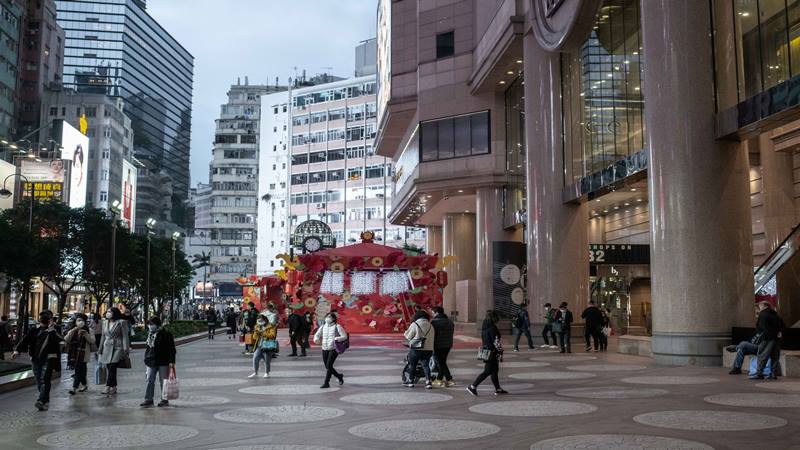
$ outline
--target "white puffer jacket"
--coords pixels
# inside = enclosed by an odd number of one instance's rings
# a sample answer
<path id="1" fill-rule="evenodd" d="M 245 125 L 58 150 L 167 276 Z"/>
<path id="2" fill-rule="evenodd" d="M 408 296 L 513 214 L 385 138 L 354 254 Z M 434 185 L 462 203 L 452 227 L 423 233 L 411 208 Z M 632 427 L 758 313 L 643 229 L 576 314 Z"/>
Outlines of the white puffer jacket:
<path id="1" fill-rule="evenodd" d="M 348 336 L 344 328 L 338 324 L 329 325 L 326 323 L 319 327 L 314 337 L 314 343 L 319 344 L 321 339 L 322 344 L 320 349 L 325 350 L 334 350 L 334 340 L 341 341 L 347 340 Z M 336 335 L 338 330 L 338 336 Z"/>
<path id="2" fill-rule="evenodd" d="M 423 347 L 416 350 L 429 351 L 433 351 L 434 348 L 435 332 L 431 323 L 426 318 L 420 318 L 411 324 L 404 334 L 406 338 L 409 342 L 415 339 L 425 339 Z"/>

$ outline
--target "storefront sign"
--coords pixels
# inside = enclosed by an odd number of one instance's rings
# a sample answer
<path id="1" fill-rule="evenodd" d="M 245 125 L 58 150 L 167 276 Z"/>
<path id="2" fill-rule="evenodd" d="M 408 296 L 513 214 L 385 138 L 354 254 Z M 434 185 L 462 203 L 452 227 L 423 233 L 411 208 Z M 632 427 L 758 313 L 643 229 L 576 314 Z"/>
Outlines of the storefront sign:
<path id="1" fill-rule="evenodd" d="M 33 190 L 33 195 L 36 200 L 56 200 L 61 201 L 63 198 L 63 187 L 65 176 L 64 164 L 63 160 L 45 161 L 26 160 L 21 161 L 20 173 L 24 176 L 23 181 L 20 185 L 21 189 L 21 199 L 30 198 L 31 187 Z"/>
<path id="2" fill-rule="evenodd" d="M 649 245 L 623 244 L 590 244 L 589 251 L 589 261 L 591 265 L 636 265 L 634 264 L 650 265 Z"/>

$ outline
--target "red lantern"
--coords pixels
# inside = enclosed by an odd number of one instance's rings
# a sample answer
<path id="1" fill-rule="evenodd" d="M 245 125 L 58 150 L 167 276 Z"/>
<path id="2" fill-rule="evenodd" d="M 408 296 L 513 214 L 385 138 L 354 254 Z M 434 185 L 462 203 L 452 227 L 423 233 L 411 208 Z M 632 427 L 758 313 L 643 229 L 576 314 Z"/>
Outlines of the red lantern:
<path id="1" fill-rule="evenodd" d="M 298 281 L 298 271 L 294 270 L 291 270 L 287 272 L 287 283 L 289 286 L 293 286 L 297 285 Z"/>
<path id="2" fill-rule="evenodd" d="M 436 277 L 436 281 L 438 286 L 442 288 L 446 287 L 448 283 L 448 276 L 446 271 L 442 270 L 441 270 L 437 272 Z"/>

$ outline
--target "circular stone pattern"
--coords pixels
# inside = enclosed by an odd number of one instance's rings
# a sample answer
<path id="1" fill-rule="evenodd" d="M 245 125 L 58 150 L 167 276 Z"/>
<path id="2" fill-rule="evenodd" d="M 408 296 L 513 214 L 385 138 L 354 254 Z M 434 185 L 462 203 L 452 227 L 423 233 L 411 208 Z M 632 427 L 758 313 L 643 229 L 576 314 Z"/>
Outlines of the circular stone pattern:
<path id="1" fill-rule="evenodd" d="M 779 381 L 781 382 L 776 382 L 760 383 L 756 384 L 756 387 L 765 389 L 782 391 L 787 392 L 800 392 L 800 381 Z"/>
<path id="2" fill-rule="evenodd" d="M 561 401 L 504 401 L 500 402 L 491 402 L 474 405 L 469 408 L 470 411 L 476 413 L 500 416 L 546 417 L 553 416 L 564 416 L 584 414 L 593 412 L 598 409 L 596 406 L 582 403 Z"/>
<path id="3" fill-rule="evenodd" d="M 223 364 L 221 363 L 230 364 L 242 363 L 246 364 L 252 362 L 252 356 L 247 355 L 243 355 L 239 358 L 230 358 L 210 359 L 206 359 L 205 362 L 207 364 Z"/>
<path id="4" fill-rule="evenodd" d="M 597 358 L 593 356 L 571 355 L 565 355 L 558 354 L 550 356 L 542 356 L 530 358 L 530 360 L 534 361 L 551 362 L 576 362 L 596 360 Z"/>
<path id="5" fill-rule="evenodd" d="M 488 423 L 465 420 L 441 419 L 419 419 L 417 420 L 395 420 L 367 423 L 351 427 L 348 432 L 356 436 L 385 441 L 426 442 L 475 439 L 495 434 L 500 431 L 500 427 Z"/>
<path id="6" fill-rule="evenodd" d="M 482 370 L 478 368 L 451 368 L 450 371 L 451 375 L 458 376 L 476 376 L 482 372 Z"/>
<path id="7" fill-rule="evenodd" d="M 244 364 L 248 364 L 250 365 L 234 366 L 201 366 L 191 367 L 183 369 L 184 372 L 198 373 L 219 373 L 242 372 L 252 372 L 252 361 L 244 361 L 240 361 Z"/>
<path id="8" fill-rule="evenodd" d="M 601 372 L 624 371 L 630 371 L 643 370 L 647 368 L 646 366 L 627 364 L 588 364 L 584 365 L 578 365 L 565 367 L 569 370 L 594 372 L 593 371 Z"/>
<path id="9" fill-rule="evenodd" d="M 180 388 L 193 387 L 216 387 L 236 385 L 244 384 L 248 381 L 246 379 L 228 378 L 180 378 Z"/>
<path id="10" fill-rule="evenodd" d="M 348 384 L 362 385 L 389 384 L 402 384 L 402 380 L 400 374 L 396 375 L 385 375 L 363 376 L 352 377 L 345 379 Z"/>
<path id="11" fill-rule="evenodd" d="M 649 413 L 638 415 L 633 418 L 637 423 L 664 428 L 701 431 L 742 431 L 775 428 L 787 425 L 787 421 L 781 418 L 767 415 L 748 413 L 725 411 L 701 410 L 676 410 Z"/>
<path id="12" fill-rule="evenodd" d="M 277 444 L 273 445 L 263 445 L 243 446 L 220 448 L 214 450 L 339 450 L 334 448 L 319 446 L 298 445 L 284 444 Z"/>
<path id="13" fill-rule="evenodd" d="M 42 436 L 37 441 L 40 445 L 64 448 L 97 449 L 131 447 L 144 448 L 157 445 L 180 441 L 191 438 L 197 435 L 198 431 L 192 428 L 181 426 L 153 425 L 117 425 L 97 427 L 82 428 L 60 431 Z"/>
<path id="14" fill-rule="evenodd" d="M 672 385 L 687 385 L 718 383 L 720 380 L 712 377 L 694 376 L 640 376 L 638 377 L 630 377 L 621 379 L 622 382 L 634 384 Z"/>
<path id="15" fill-rule="evenodd" d="M 501 369 L 504 368 L 529 368 L 546 367 L 551 365 L 550 363 L 544 362 L 520 361 L 512 361 L 510 362 L 504 362 L 500 364 Z M 483 367 L 484 365 L 483 363 L 479 363 L 478 366 Z"/>
<path id="16" fill-rule="evenodd" d="M 325 365 L 321 362 L 315 358 L 312 360 L 308 359 L 300 360 L 285 360 L 278 362 L 277 360 L 273 360 L 271 364 L 271 368 L 286 369 L 304 367 L 322 367 Z M 252 359 L 247 363 L 252 365 Z"/>
<path id="17" fill-rule="evenodd" d="M 386 361 L 394 359 L 394 358 L 387 356 L 345 356 L 338 360 L 345 363 L 356 362 L 367 362 L 382 361 Z"/>
<path id="18" fill-rule="evenodd" d="M 650 388 L 616 387 L 610 387 L 575 388 L 562 390 L 556 392 L 557 395 L 579 398 L 606 399 L 624 399 L 647 398 L 668 394 L 668 390 Z"/>
<path id="19" fill-rule="evenodd" d="M 317 385 L 272 385 L 268 386 L 256 386 L 239 389 L 239 392 L 246 394 L 267 395 L 304 395 L 328 393 L 337 391 L 341 388 L 333 386 L 327 389 L 322 389 Z"/>
<path id="20" fill-rule="evenodd" d="M 336 408 L 312 406 L 290 405 L 281 405 L 283 406 L 259 407 L 252 407 L 236 409 L 221 412 L 214 415 L 216 419 L 224 421 L 240 423 L 299 423 L 320 421 L 330 419 L 344 415 L 345 411 Z"/>
<path id="21" fill-rule="evenodd" d="M 718 394 L 705 397 L 703 400 L 709 403 L 728 406 L 745 407 L 784 408 L 793 408 L 800 407 L 800 395 L 796 394 L 760 393 L 736 393 L 734 394 Z"/>
<path id="22" fill-rule="evenodd" d="M 289 378 L 312 377 L 325 377 L 325 371 L 309 370 L 271 370 L 270 373 L 270 377 L 279 378 Z"/>
<path id="23" fill-rule="evenodd" d="M 182 394 L 179 399 L 174 400 L 170 400 L 170 406 L 187 407 L 221 405 L 230 402 L 230 399 L 224 397 L 197 395 L 184 395 Z M 114 402 L 112 406 L 126 408 L 140 408 L 141 399 L 128 399 Z"/>
<path id="24" fill-rule="evenodd" d="M 714 450 L 711 446 L 698 442 L 679 439 L 653 436 L 616 434 L 602 434 L 598 435 L 582 435 L 568 436 L 540 441 L 531 445 L 530 450 L 554 450 L 575 449 L 598 450 L 612 449 L 623 450 L 641 450 L 660 449 L 683 450 Z"/>
<path id="25" fill-rule="evenodd" d="M 55 411 L 42 412 L 38 411 L 18 410 L 18 411 L 0 412 L 0 423 L 2 423 L 2 428 L 4 432 L 9 432 L 18 430 L 25 427 L 34 426 L 42 426 L 61 425 L 80 420 L 85 418 L 86 414 L 77 412 Z"/>
<path id="26" fill-rule="evenodd" d="M 357 371 L 382 370 L 393 370 L 402 369 L 403 365 L 377 364 L 356 364 L 352 365 L 346 365 L 336 366 L 337 371 L 350 371 L 348 370 Z"/>
<path id="27" fill-rule="evenodd" d="M 549 371 L 545 371 L 541 372 L 534 372 L 511 374 L 509 378 L 524 380 L 570 380 L 592 378 L 596 376 L 595 374 L 583 372 L 571 372 Z"/>
<path id="28" fill-rule="evenodd" d="M 423 392 L 411 392 L 405 391 L 403 392 L 394 392 L 364 393 L 345 396 L 340 398 L 341 401 L 352 403 L 368 405 L 404 405 L 423 404 L 450 401 L 453 397 L 449 395 Z"/>
<path id="29" fill-rule="evenodd" d="M 530 383 L 510 383 L 508 384 L 503 384 L 502 387 L 513 394 L 532 388 L 534 385 Z M 495 390 L 493 386 L 490 382 L 486 382 L 477 387 L 480 394 L 482 392 L 493 393 Z M 469 382 L 465 382 L 465 383 L 447 388 L 451 390 L 458 390 L 466 393 L 465 390 Z"/>

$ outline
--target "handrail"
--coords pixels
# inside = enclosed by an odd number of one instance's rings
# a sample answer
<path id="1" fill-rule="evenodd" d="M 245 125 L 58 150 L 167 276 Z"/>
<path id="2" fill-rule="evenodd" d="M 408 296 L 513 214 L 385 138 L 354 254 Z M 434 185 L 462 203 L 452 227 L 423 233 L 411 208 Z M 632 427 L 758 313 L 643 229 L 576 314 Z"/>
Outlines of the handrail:
<path id="1" fill-rule="evenodd" d="M 763 289 L 772 277 L 800 248 L 800 224 L 797 224 L 782 242 L 756 270 L 754 274 L 754 293 L 757 294 Z"/>

